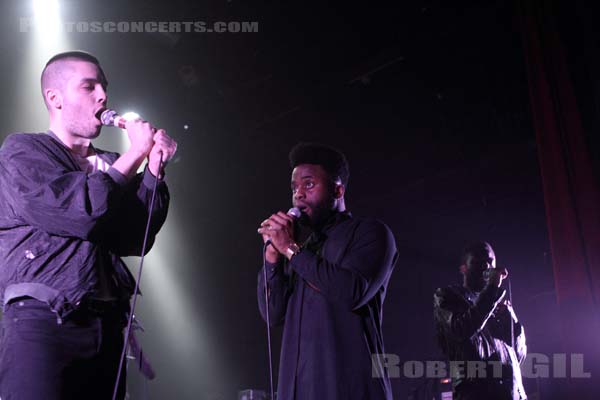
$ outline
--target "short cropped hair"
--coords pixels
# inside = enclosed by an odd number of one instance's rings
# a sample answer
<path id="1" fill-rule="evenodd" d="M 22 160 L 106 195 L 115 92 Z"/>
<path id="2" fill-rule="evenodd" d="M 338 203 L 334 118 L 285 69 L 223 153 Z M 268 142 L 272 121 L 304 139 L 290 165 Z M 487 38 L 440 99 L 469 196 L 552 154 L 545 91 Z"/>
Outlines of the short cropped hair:
<path id="1" fill-rule="evenodd" d="M 291 169 L 302 164 L 311 164 L 320 165 L 330 176 L 335 182 L 338 178 L 345 187 L 348 184 L 349 176 L 349 165 L 345 156 L 341 151 L 329 146 L 317 143 L 299 143 L 292 148 L 289 154 L 289 158 Z"/>
<path id="2" fill-rule="evenodd" d="M 65 68 L 64 61 L 86 61 L 95 64 L 100 71 L 104 79 L 104 84 L 107 84 L 106 80 L 98 59 L 90 53 L 76 50 L 75 51 L 71 51 L 59 53 L 50 58 L 43 69 L 41 76 L 41 84 L 42 94 L 47 107 L 49 107 L 46 100 L 44 92 L 47 88 L 52 86 L 62 88 L 65 80 L 64 72 Z"/>
<path id="3" fill-rule="evenodd" d="M 466 265 L 467 259 L 469 255 L 473 255 L 480 252 L 491 250 L 493 251 L 492 246 L 488 242 L 482 241 L 477 241 L 471 243 L 464 248 L 461 255 L 461 261 L 462 265 Z"/>
<path id="4" fill-rule="evenodd" d="M 70 51 L 59 53 L 50 58 L 46 64 L 46 67 L 55 62 L 59 60 L 68 59 L 74 59 L 83 61 L 87 61 L 100 66 L 99 60 L 93 55 L 87 52 L 82 51 L 78 50 L 73 50 L 75 51 Z"/>

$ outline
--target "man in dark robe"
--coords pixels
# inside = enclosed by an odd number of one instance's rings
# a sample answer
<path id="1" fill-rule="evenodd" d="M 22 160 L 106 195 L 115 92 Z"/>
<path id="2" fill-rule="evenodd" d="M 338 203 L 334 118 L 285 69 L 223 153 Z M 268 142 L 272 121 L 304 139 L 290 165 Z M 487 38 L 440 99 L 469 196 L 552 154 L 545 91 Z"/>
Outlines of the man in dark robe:
<path id="1" fill-rule="evenodd" d="M 385 353 L 382 331 L 382 310 L 387 287 L 397 256 L 395 241 L 390 229 L 383 223 L 374 219 L 353 217 L 346 209 L 344 197 L 349 175 L 348 164 L 344 155 L 335 149 L 317 144 L 299 144 L 290 151 L 292 203 L 302 213 L 297 222 L 282 210 L 263 221 L 258 230 L 267 245 L 265 257 L 269 320 L 270 325 L 284 324 L 279 375 L 278 400 L 392 400 L 390 381 L 378 355 Z M 260 270 L 258 282 L 258 299 L 261 315 L 267 320 L 264 271 Z M 305 236 L 300 231 L 305 229 L 309 230 Z"/>

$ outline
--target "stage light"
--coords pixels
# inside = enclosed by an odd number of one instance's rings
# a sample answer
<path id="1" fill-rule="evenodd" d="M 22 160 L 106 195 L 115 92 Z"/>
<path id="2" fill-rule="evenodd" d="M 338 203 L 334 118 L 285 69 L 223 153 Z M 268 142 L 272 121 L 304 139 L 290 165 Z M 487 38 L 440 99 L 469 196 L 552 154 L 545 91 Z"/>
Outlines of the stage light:
<path id="1" fill-rule="evenodd" d="M 140 118 L 140 116 L 138 113 L 130 111 L 123 114 L 122 113 L 122 118 L 123 118 L 128 121 L 130 121 L 135 120 Z"/>
<path id="2" fill-rule="evenodd" d="M 64 33 L 58 0 L 33 0 L 33 17 L 31 20 L 31 27 L 34 34 L 35 45 L 42 50 L 53 50 L 59 48 L 67 42 Z"/>
<path id="3" fill-rule="evenodd" d="M 14 115 L 15 125 L 22 131 L 42 131 L 48 128 L 48 115 L 40 91 L 40 75 L 48 59 L 59 52 L 70 50 L 70 43 L 62 27 L 58 0 L 33 0 L 27 4 L 30 8 L 30 13 L 22 17 L 21 28 L 23 28 L 21 46 L 23 50 L 23 58 L 20 63 L 21 67 L 15 77 L 18 81 L 19 93 L 15 97 L 16 108 L 20 111 Z"/>
<path id="4" fill-rule="evenodd" d="M 61 30 L 61 26 L 60 9 L 58 0 L 33 0 L 33 7 L 35 28 L 39 30 L 42 34 L 47 35 L 49 31 L 56 32 Z"/>
<path id="5" fill-rule="evenodd" d="M 42 17 L 46 17 L 50 15 L 54 15 L 58 14 L 59 9 L 59 5 L 58 0 L 33 0 L 33 9 L 36 16 Z"/>

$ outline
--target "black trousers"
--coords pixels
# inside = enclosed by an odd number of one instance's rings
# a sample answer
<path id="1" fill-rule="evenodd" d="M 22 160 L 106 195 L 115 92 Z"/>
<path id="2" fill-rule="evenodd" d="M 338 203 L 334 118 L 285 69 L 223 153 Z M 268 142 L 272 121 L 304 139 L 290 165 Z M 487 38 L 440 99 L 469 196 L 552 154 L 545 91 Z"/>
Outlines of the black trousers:
<path id="1" fill-rule="evenodd" d="M 33 299 L 25 299 L 8 305 L 1 321 L 0 338 L 0 399 L 5 400 L 69 400 L 74 399 L 111 400 L 123 343 L 123 327 L 122 314 L 116 311 L 100 315 L 92 312 L 78 311 L 62 324 L 58 324 L 56 316 L 46 304 Z M 120 382 L 118 399 L 124 399 L 126 383 L 124 367 Z"/>
<path id="2" fill-rule="evenodd" d="M 473 382 L 468 382 L 458 385 L 453 391 L 453 400 L 520 400 L 520 397 L 516 390 L 513 390 L 512 385 L 501 384 L 493 379 L 483 380 Z"/>

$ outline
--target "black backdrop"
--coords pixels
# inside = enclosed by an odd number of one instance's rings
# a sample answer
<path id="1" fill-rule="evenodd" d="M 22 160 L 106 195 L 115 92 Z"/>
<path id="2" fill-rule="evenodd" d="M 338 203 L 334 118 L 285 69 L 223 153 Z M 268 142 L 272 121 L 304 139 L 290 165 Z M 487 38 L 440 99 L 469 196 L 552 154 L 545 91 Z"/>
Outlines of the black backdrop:
<path id="1" fill-rule="evenodd" d="M 67 33 L 70 47 L 87 50 L 99 56 L 109 80 L 109 104 L 120 110 L 132 108 L 157 125 L 166 128 L 180 143 L 179 155 L 167 172 L 172 194 L 172 214 L 148 262 L 139 314 L 147 330 L 143 340 L 160 376 L 146 388 L 132 371 L 131 390 L 134 399 L 149 389 L 152 398 L 205 399 L 233 399 L 239 389 L 268 387 L 265 328 L 256 309 L 255 284 L 260 262 L 260 240 L 254 231 L 261 220 L 275 210 L 287 210 L 290 202 L 287 151 L 297 141 L 319 141 L 337 146 L 346 152 L 352 166 L 347 203 L 355 215 L 373 215 L 385 221 L 396 235 L 400 255 L 383 312 L 387 351 L 399 355 L 402 361 L 440 359 L 433 332 L 431 301 L 435 287 L 459 281 L 458 260 L 461 247 L 471 240 L 484 238 L 495 246 L 499 264 L 510 268 L 515 306 L 527 328 L 530 351 L 550 354 L 556 346 L 555 298 L 535 142 L 529 108 L 526 74 L 514 3 L 461 1 L 449 8 L 440 1 L 409 1 L 393 6 L 304 4 L 283 5 L 264 1 L 246 4 L 233 0 L 192 3 L 181 1 L 65 1 L 60 2 L 65 21 L 259 21 L 259 33 Z M 25 128 L 43 131 L 45 124 L 29 128 L 28 113 L 44 113 L 39 99 L 32 100 L 31 109 L 23 110 L 23 83 L 37 83 L 37 74 L 24 75 L 32 34 L 18 32 L 19 17 L 30 13 L 28 2 L 7 1 L 2 2 L 2 85 L 0 131 L 2 135 Z M 598 43 L 584 2 L 576 2 L 562 14 L 563 31 L 572 51 L 570 57 L 590 139 L 595 145 L 597 81 L 590 66 L 597 65 L 597 56 L 584 58 Z M 422 379 L 393 379 L 395 397 L 404 400 Z M 541 391 L 541 399 L 552 398 L 550 381 L 525 381 L 529 392 Z M 115 148 L 119 133 L 106 129 L 99 144 Z M 275 330 L 275 346 L 279 343 L 280 330 Z M 135 258 L 127 261 L 135 269 Z"/>

